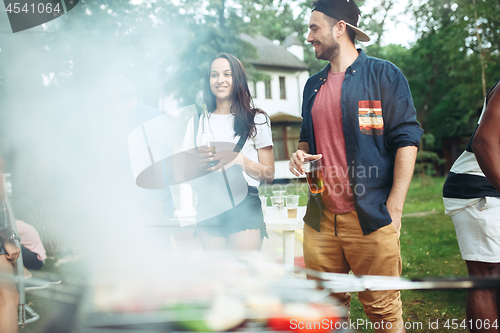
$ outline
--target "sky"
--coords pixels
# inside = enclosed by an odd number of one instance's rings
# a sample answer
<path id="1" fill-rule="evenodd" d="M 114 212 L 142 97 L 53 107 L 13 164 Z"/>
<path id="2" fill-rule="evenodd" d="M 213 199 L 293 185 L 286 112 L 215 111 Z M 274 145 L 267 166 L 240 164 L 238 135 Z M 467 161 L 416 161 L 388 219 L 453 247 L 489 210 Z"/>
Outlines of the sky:
<path id="1" fill-rule="evenodd" d="M 386 21 L 385 33 L 382 39 L 382 45 L 395 44 L 400 44 L 408 48 L 412 42 L 416 41 L 416 36 L 411 27 L 413 23 L 413 18 L 408 14 L 404 14 L 404 10 L 408 4 L 409 0 L 397 0 L 395 3 L 389 14 L 391 17 L 398 17 L 397 23 L 393 20 Z M 380 2 L 379 0 L 368 0 L 361 9 L 363 13 L 368 11 Z"/>
<path id="2" fill-rule="evenodd" d="M 412 42 L 416 41 L 417 38 L 414 32 L 411 28 L 413 24 L 413 18 L 409 15 L 403 13 L 410 0 L 397 0 L 395 3 L 389 14 L 389 18 L 398 17 L 397 22 L 391 18 L 386 21 L 385 31 L 382 40 L 382 45 L 395 44 L 399 44 L 409 48 Z M 380 0 L 366 0 L 365 5 L 360 8 L 362 13 L 361 20 L 363 19 L 363 13 L 368 13 L 376 6 L 380 4 Z M 295 7 L 298 13 L 300 10 L 297 0 L 297 6 Z"/>

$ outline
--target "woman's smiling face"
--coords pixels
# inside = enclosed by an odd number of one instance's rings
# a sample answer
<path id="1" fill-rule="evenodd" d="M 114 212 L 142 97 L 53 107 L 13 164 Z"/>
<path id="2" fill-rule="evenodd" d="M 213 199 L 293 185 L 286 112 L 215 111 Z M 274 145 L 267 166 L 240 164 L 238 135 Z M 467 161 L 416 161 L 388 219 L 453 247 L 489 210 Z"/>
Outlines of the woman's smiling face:
<path id="1" fill-rule="evenodd" d="M 211 66 L 210 79 L 210 87 L 213 94 L 215 95 L 216 99 L 222 100 L 226 100 L 231 99 L 232 93 L 233 83 L 231 69 L 230 65 L 227 59 L 223 58 L 219 58 L 212 62 Z"/>

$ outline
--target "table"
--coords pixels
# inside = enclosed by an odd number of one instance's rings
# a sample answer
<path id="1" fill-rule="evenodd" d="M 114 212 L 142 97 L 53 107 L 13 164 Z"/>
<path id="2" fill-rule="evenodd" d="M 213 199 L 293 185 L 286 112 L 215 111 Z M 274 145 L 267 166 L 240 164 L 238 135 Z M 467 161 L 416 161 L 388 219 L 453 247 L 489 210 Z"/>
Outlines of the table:
<path id="1" fill-rule="evenodd" d="M 303 219 L 306 210 L 306 206 L 298 206 L 297 218 L 286 218 L 278 219 L 274 218 L 273 206 L 266 207 L 264 221 L 268 230 L 279 230 L 283 232 L 283 262 L 287 268 L 293 268 L 294 264 L 294 252 L 295 234 L 295 230 L 302 229 L 304 224 Z"/>

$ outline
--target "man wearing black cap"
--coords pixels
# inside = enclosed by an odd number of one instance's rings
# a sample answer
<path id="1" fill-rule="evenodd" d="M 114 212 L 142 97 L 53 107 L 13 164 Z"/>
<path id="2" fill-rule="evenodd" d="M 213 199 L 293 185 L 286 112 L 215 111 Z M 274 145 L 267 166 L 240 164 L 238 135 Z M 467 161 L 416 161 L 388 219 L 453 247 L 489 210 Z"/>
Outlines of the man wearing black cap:
<path id="1" fill-rule="evenodd" d="M 301 129 L 299 147 L 290 160 L 290 170 L 297 176 L 304 172 L 303 162 L 321 157 L 323 166 L 322 170 L 325 192 L 318 194 L 310 194 L 307 210 L 304 220 L 304 255 L 306 267 L 314 270 L 341 273 L 352 271 L 358 275 L 374 275 L 399 276 L 401 272 L 401 260 L 399 243 L 402 209 L 412 176 L 419 142 L 423 132 L 416 120 L 416 114 L 407 81 L 401 71 L 389 62 L 367 56 L 363 51 L 355 49 L 354 40 L 369 41 L 369 37 L 357 27 L 360 12 L 353 0 L 316 0 L 310 18 L 308 42 L 313 45 L 317 58 L 326 60 L 330 62 L 323 70 L 309 78 L 304 89 Z M 399 291 L 366 291 L 359 294 L 359 298 L 376 332 L 405 332 L 402 316 L 402 305 Z M 334 295 L 347 306 L 350 302 L 350 295 L 346 293 Z"/>

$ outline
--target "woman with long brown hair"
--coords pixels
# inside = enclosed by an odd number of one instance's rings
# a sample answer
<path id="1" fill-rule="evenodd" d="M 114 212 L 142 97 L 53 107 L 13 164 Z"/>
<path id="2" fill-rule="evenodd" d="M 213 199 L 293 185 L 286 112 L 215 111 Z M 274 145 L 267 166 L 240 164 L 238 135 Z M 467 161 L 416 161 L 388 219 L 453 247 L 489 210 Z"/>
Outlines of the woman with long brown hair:
<path id="1" fill-rule="evenodd" d="M 270 122 L 266 113 L 262 110 L 254 106 L 247 82 L 247 78 L 241 62 L 233 55 L 222 53 L 213 58 L 207 71 L 203 95 L 207 111 L 199 120 L 199 126 L 196 126 L 194 117 L 189 123 L 185 141 L 191 141 L 191 146 L 200 147 L 207 141 L 206 134 L 210 133 L 209 141 L 232 144 L 233 149 L 228 149 L 207 153 L 202 161 L 207 163 L 207 172 L 219 172 L 233 170 L 232 174 L 239 173 L 241 178 L 246 180 L 244 191 L 248 193 L 241 202 L 233 203 L 232 208 L 197 223 L 197 233 L 204 249 L 215 250 L 225 249 L 244 250 L 260 250 L 263 238 L 267 236 L 260 199 L 257 188 L 261 181 L 273 182 L 274 176 L 274 156 Z M 228 184 L 225 174 L 228 191 L 235 191 L 236 187 Z M 197 211 L 205 203 L 198 197 Z M 226 196 L 226 193 L 209 193 L 213 196 Z M 237 197 L 239 193 L 231 193 L 230 197 Z M 201 190 L 209 192 L 212 188 L 206 188 Z"/>

